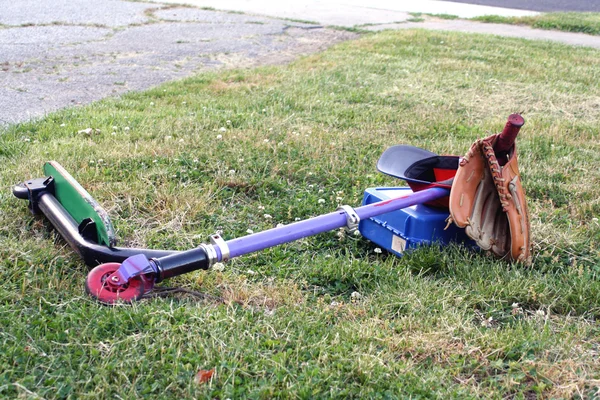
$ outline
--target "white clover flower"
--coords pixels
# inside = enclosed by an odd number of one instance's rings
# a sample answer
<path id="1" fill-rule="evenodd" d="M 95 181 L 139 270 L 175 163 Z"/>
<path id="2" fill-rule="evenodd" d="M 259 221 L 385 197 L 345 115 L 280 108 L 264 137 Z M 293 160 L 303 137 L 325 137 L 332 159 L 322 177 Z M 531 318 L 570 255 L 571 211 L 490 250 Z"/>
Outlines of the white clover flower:
<path id="1" fill-rule="evenodd" d="M 221 132 L 225 132 L 228 130 L 224 127 L 220 127 L 219 130 Z"/>
<path id="2" fill-rule="evenodd" d="M 154 104 L 154 102 L 150 102 L 150 105 L 153 106 Z"/>
<path id="3" fill-rule="evenodd" d="M 264 143 L 268 143 L 269 141 L 269 139 L 264 139 L 264 141 L 263 139 Z"/>
<path id="4" fill-rule="evenodd" d="M 198 163 L 199 161 L 196 157 L 194 160 L 193 158 L 193 163 Z"/>
<path id="5" fill-rule="evenodd" d="M 336 197 L 336 201 L 340 202 L 344 200 L 343 199 L 342 197 Z"/>
<path id="6" fill-rule="evenodd" d="M 275 226 L 278 228 L 284 227 L 286 225 L 282 223 L 279 223 Z"/>
<path id="7" fill-rule="evenodd" d="M 301 221 L 301 218 L 297 217 L 293 220 L 296 221 Z"/>
<path id="8" fill-rule="evenodd" d="M 153 163 L 157 163 L 158 161 L 159 160 L 155 159 L 154 158 Z"/>
<path id="9" fill-rule="evenodd" d="M 256 272 L 250 269 L 249 269 L 245 272 L 250 275 L 255 275 L 256 273 Z"/>
<path id="10" fill-rule="evenodd" d="M 31 141 L 30 138 L 24 138 L 23 140 L 26 142 L 30 142 Z"/>
<path id="11" fill-rule="evenodd" d="M 85 134 L 90 135 L 95 132 L 94 131 L 92 128 L 88 128 L 81 130 L 76 133 L 80 134 Z"/>
<path id="12" fill-rule="evenodd" d="M 222 263 L 218 262 L 213 265 L 212 268 L 215 271 L 220 272 L 224 271 L 225 267 L 226 266 Z"/>
<path id="13" fill-rule="evenodd" d="M 320 198 L 319 200 L 318 198 L 318 204 L 324 204 L 326 202 L 325 199 Z"/>
<path id="14" fill-rule="evenodd" d="M 324 190 L 323 189 L 319 189 L 318 193 L 324 193 Z"/>
<path id="15" fill-rule="evenodd" d="M 514 308 L 518 308 L 519 306 L 519 304 L 515 302 L 516 303 L 512 303 L 511 307 Z"/>
<path id="16" fill-rule="evenodd" d="M 272 219 L 273 217 L 269 214 L 264 214 L 263 217 L 268 220 Z"/>
<path id="17" fill-rule="evenodd" d="M 229 174 L 232 175 L 233 175 L 237 172 L 233 169 L 231 169 L 230 171 L 229 169 Z"/>
<path id="18" fill-rule="evenodd" d="M 98 163 L 102 163 L 105 161 L 102 159 L 98 159 L 97 163 L 98 161 Z"/>
<path id="19" fill-rule="evenodd" d="M 216 136 L 216 139 L 222 139 L 223 137 L 223 136 L 219 134 L 219 135 Z"/>
<path id="20" fill-rule="evenodd" d="M 117 133 L 113 131 L 112 133 L 111 131 L 111 135 L 115 136 L 116 134 Z"/>
<path id="21" fill-rule="evenodd" d="M 183 143 L 184 141 L 184 139 L 182 138 L 178 140 L 180 141 L 178 142 Z"/>
<path id="22" fill-rule="evenodd" d="M 260 205 L 258 207 L 259 210 L 263 210 L 266 208 L 264 206 Z"/>
<path id="23" fill-rule="evenodd" d="M 282 164 L 287 165 L 288 165 L 288 162 L 287 161 Z"/>
<path id="24" fill-rule="evenodd" d="M 312 188 L 310 189 L 314 188 L 314 185 L 313 184 L 309 184 L 308 187 L 308 188 Z"/>
<path id="25" fill-rule="evenodd" d="M 130 130 L 130 126 L 129 128 L 128 126 L 124 128 L 125 131 L 129 131 Z"/>
<path id="26" fill-rule="evenodd" d="M 378 254 L 381 254 L 382 253 L 382 249 L 378 247 L 374 249 L 374 252 Z"/>
<path id="27" fill-rule="evenodd" d="M 231 121 L 229 120 L 227 120 L 226 123 L 227 125 L 231 125 Z"/>
<path id="28" fill-rule="evenodd" d="M 65 127 L 66 125 L 67 124 L 64 123 L 60 124 L 60 127 Z"/>
<path id="29" fill-rule="evenodd" d="M 247 228 L 246 233 L 251 234 L 255 233 L 254 232 L 252 229 L 248 229 Z"/>
<path id="30" fill-rule="evenodd" d="M 183 105 L 187 104 L 187 102 L 185 101 L 183 101 L 182 104 Z"/>
<path id="31" fill-rule="evenodd" d="M 544 310 L 543 310 L 540 309 L 536 311 L 536 315 L 541 316 L 545 316 L 545 314 L 546 314 Z"/>
<path id="32" fill-rule="evenodd" d="M 362 294 L 356 291 L 355 291 L 353 292 L 352 292 L 350 297 L 351 297 L 352 300 L 359 300 L 363 298 Z"/>

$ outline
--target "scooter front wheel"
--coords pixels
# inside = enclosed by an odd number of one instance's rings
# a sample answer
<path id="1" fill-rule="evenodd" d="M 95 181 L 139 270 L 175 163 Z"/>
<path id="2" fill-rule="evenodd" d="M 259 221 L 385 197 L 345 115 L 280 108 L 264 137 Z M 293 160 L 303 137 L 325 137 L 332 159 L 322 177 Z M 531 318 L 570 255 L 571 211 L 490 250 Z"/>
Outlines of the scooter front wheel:
<path id="1" fill-rule="evenodd" d="M 145 292 L 145 283 L 143 277 L 139 276 L 133 277 L 126 283 L 122 285 L 114 284 L 107 278 L 118 270 L 121 264 L 117 263 L 106 263 L 99 265 L 91 270 L 88 274 L 85 285 L 85 290 L 87 294 L 102 303 L 111 305 L 119 301 L 130 303 L 139 300 Z"/>

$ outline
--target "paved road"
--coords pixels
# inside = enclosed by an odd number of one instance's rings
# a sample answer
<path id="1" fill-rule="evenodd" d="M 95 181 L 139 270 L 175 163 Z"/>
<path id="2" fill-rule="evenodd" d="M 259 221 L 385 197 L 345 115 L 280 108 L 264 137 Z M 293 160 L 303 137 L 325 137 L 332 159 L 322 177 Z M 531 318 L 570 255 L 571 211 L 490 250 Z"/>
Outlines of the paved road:
<path id="1" fill-rule="evenodd" d="M 600 1 L 596 0 L 451 0 L 455 2 L 491 6 L 510 8 L 543 12 L 572 11 L 582 12 L 586 11 L 593 12 L 600 12 Z"/>
<path id="2" fill-rule="evenodd" d="M 356 37 L 353 33 L 324 28 L 320 26 L 286 21 L 278 19 L 160 4 L 111 0 L 0 0 L 0 106 L 0 126 L 23 121 L 69 106 L 89 103 L 95 100 L 133 90 L 142 90 L 164 82 L 188 76 L 201 69 L 288 62 L 299 55 L 321 50 L 334 43 Z"/>

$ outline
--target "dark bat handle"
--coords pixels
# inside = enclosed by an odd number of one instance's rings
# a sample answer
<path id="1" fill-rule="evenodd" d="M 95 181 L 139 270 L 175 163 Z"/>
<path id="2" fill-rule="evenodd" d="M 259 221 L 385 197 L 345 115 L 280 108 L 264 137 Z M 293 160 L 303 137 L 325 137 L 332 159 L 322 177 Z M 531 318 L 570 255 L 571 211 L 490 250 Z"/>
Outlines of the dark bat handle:
<path id="1" fill-rule="evenodd" d="M 495 152 L 500 165 L 504 165 L 508 160 L 508 154 L 513 146 L 520 129 L 525 124 L 524 118 L 519 114 L 511 114 L 508 118 L 507 122 L 503 130 L 499 136 L 494 146 Z"/>
<path id="2" fill-rule="evenodd" d="M 521 127 L 523 126 L 525 122 L 523 117 L 519 114 L 511 114 L 508 118 L 507 122 L 495 145 L 495 152 L 508 152 L 512 147 Z"/>

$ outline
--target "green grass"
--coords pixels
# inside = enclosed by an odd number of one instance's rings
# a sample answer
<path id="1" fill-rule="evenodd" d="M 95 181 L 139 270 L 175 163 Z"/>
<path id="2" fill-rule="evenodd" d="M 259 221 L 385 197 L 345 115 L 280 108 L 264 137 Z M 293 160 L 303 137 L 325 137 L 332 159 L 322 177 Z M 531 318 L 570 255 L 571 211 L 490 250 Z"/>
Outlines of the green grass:
<path id="1" fill-rule="evenodd" d="M 8 127 L 0 138 L 0 397 L 9 398 L 386 398 L 549 398 L 592 397 L 600 384 L 598 349 L 600 305 L 600 140 L 600 51 L 557 44 L 484 36 L 412 30 L 371 35 L 285 66 L 207 73 L 150 90 L 52 114 L 41 120 Z M 227 239 L 334 210 L 339 203 L 358 205 L 365 188 L 400 183 L 375 171 L 376 159 L 389 146 L 404 142 L 443 154 L 464 154 L 475 139 L 500 130 L 510 112 L 523 111 L 527 122 L 519 139 L 520 163 L 531 215 L 535 262 L 531 268 L 500 262 L 457 246 L 421 249 L 401 258 L 378 252 L 365 240 L 332 232 L 233 260 L 223 272 L 195 272 L 163 283 L 222 297 L 222 302 L 182 295 L 144 300 L 132 306 L 103 307 L 82 293 L 87 269 L 42 219 L 31 216 L 25 203 L 10 194 L 12 184 L 41 174 L 43 162 L 52 158 L 62 163 L 110 212 L 123 245 L 189 249 L 219 230 Z M 216 374 L 210 382 L 198 385 L 193 379 L 198 370 L 215 368 Z M 87 127 L 100 129 L 98 136 L 76 134 Z"/>
<path id="2" fill-rule="evenodd" d="M 473 18 L 473 20 L 492 23 L 499 23 L 519 25 L 527 25 L 537 29 L 558 30 L 562 31 L 584 33 L 594 35 L 600 35 L 600 13 L 595 13 L 589 12 L 585 13 L 581 12 L 556 12 L 554 13 L 546 13 L 534 16 L 512 17 L 495 16 L 491 15 Z"/>

